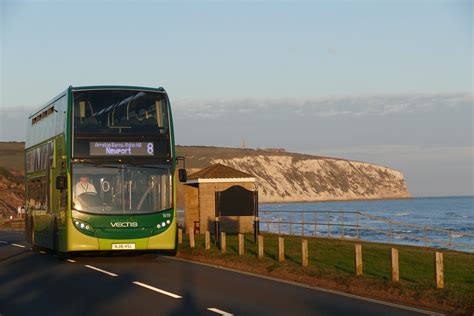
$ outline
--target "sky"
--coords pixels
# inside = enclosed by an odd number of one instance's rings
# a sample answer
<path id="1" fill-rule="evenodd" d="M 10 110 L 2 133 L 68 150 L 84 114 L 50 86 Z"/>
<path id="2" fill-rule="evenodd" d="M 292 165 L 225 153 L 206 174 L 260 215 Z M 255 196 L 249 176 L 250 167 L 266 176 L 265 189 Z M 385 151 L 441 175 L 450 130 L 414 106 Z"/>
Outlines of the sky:
<path id="1" fill-rule="evenodd" d="M 120 84 L 165 87 L 172 102 L 178 144 L 238 147 L 244 138 L 249 147 L 282 147 L 291 151 L 366 161 L 398 169 L 404 173 L 410 192 L 415 196 L 474 195 L 473 94 L 473 9 L 471 1 L 337 1 L 291 2 L 274 1 L 248 2 L 223 1 L 203 2 L 113 1 L 0 1 L 0 112 L 0 141 L 24 140 L 27 114 L 70 85 Z"/>

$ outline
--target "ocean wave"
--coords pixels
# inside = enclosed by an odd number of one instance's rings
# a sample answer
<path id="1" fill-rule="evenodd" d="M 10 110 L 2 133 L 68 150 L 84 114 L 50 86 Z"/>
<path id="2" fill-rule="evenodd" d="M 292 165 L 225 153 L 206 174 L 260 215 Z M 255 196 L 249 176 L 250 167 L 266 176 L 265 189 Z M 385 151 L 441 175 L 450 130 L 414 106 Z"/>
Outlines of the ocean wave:
<path id="1" fill-rule="evenodd" d="M 397 213 L 393 215 L 395 216 L 406 216 L 410 214 L 410 212 L 400 212 L 402 213 Z"/>

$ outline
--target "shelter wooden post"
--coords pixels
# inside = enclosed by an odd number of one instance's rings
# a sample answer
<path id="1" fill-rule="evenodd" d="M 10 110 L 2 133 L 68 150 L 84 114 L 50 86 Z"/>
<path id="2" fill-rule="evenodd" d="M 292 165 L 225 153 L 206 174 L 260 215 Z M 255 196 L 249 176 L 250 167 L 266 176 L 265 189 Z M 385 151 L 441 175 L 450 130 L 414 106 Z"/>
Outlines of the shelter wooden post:
<path id="1" fill-rule="evenodd" d="M 208 250 L 210 249 L 210 231 L 208 230 L 206 230 L 205 235 L 205 249 Z"/>
<path id="2" fill-rule="evenodd" d="M 189 230 L 189 240 L 190 248 L 194 248 L 195 246 L 194 230 L 195 229 L 191 228 Z"/>
<path id="3" fill-rule="evenodd" d="M 279 262 L 284 262 L 285 260 L 285 255 L 284 242 L 284 238 L 282 237 L 278 237 L 278 242 L 279 248 L 278 246 L 279 252 Z"/>
<path id="4" fill-rule="evenodd" d="M 355 268 L 356 274 L 357 276 L 361 276 L 363 272 L 362 252 L 362 248 L 360 244 L 355 244 Z"/>
<path id="5" fill-rule="evenodd" d="M 264 257 L 264 240 L 262 235 L 258 235 L 257 241 L 258 251 L 258 258 L 261 259 Z"/>
<path id="6" fill-rule="evenodd" d="M 239 244 L 238 248 L 238 252 L 240 256 L 244 255 L 244 234 L 240 233 L 238 235 L 238 240 Z"/>
<path id="7" fill-rule="evenodd" d="M 183 230 L 180 228 L 178 228 L 178 244 L 182 244 L 183 234 Z"/>
<path id="8" fill-rule="evenodd" d="M 436 288 L 440 289 L 444 288 L 444 276 L 443 257 L 443 253 L 439 252 L 435 252 L 435 268 Z"/>
<path id="9" fill-rule="evenodd" d="M 395 282 L 399 282 L 399 262 L 398 249 L 394 248 L 391 248 L 391 258 L 392 276 L 392 281 Z"/>
<path id="10" fill-rule="evenodd" d="M 304 240 L 306 239 L 302 240 L 302 265 L 303 267 L 307 267 L 308 265 L 308 240 Z"/>
<path id="11" fill-rule="evenodd" d="M 225 232 L 221 232 L 221 253 L 224 254 L 226 253 L 226 234 Z"/>

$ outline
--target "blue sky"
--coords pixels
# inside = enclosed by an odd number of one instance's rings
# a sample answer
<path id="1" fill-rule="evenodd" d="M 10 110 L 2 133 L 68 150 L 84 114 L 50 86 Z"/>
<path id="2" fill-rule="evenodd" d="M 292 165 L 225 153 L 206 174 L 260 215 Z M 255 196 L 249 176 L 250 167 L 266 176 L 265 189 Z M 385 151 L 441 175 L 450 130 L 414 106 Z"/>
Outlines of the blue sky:
<path id="1" fill-rule="evenodd" d="M 164 86 L 169 93 L 174 106 L 178 143 L 229 146 L 238 146 L 243 137 L 251 147 L 285 146 L 289 150 L 363 160 L 386 165 L 402 170 L 406 175 L 410 191 L 417 195 L 473 194 L 473 149 L 472 136 L 473 108 L 472 5 L 470 1 L 399 1 L 229 2 L 80 1 L 4 1 L 0 2 L 1 24 L 0 140 L 23 140 L 24 114 L 70 85 L 117 84 Z"/>

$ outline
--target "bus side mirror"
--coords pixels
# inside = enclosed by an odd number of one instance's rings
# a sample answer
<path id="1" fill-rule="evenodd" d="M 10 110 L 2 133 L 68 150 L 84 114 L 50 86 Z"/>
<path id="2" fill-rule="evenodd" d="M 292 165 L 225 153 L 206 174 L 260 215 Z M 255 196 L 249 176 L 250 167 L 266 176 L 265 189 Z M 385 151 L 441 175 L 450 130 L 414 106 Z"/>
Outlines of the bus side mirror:
<path id="1" fill-rule="evenodd" d="M 66 189 L 67 186 L 66 181 L 66 177 L 64 176 L 57 176 L 56 179 L 56 189 L 61 191 L 65 189 Z"/>
<path id="2" fill-rule="evenodd" d="M 187 176 L 186 169 L 180 169 L 178 170 L 179 174 L 179 181 L 182 182 L 186 182 L 187 180 Z"/>

